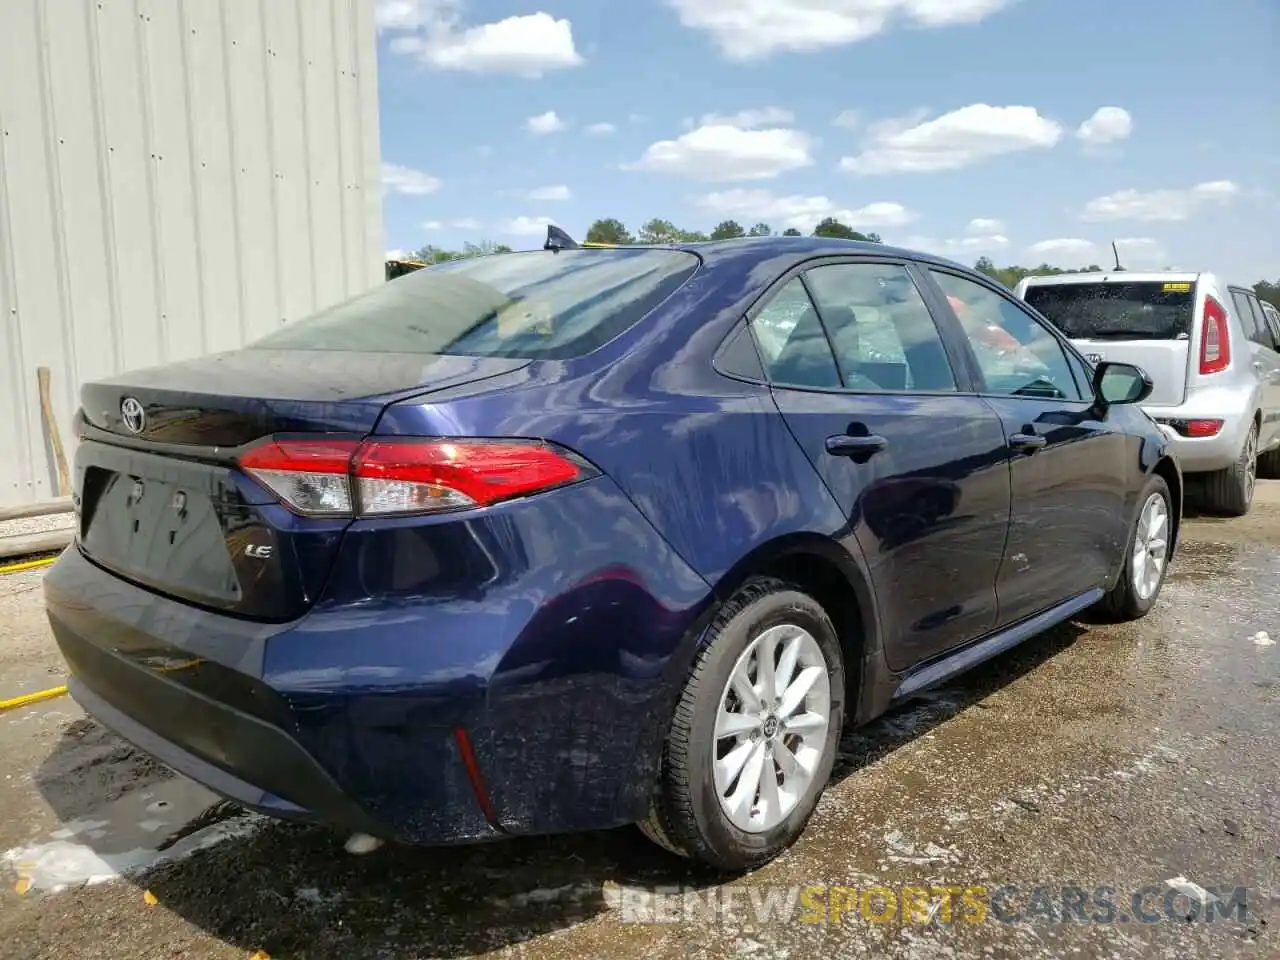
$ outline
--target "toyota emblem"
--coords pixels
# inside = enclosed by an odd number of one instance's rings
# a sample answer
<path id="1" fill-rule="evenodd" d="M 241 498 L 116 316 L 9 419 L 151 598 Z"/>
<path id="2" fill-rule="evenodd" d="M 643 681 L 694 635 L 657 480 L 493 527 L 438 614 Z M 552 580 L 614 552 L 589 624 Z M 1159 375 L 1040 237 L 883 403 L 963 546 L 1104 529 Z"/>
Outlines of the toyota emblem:
<path id="1" fill-rule="evenodd" d="M 127 430 L 134 434 L 140 434 L 145 427 L 146 417 L 144 409 L 140 401 L 133 397 L 127 397 L 122 400 L 120 409 L 123 423 Z"/>

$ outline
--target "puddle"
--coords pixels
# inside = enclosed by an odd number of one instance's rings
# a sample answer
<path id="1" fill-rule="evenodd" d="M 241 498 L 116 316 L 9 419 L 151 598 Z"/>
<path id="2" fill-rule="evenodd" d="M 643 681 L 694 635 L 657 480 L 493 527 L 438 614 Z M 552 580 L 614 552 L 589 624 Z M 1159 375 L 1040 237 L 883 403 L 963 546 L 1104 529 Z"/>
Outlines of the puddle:
<path id="1" fill-rule="evenodd" d="M 212 793 L 183 778 L 171 778 L 121 796 L 89 814 L 63 824 L 44 840 L 7 850 L 2 859 L 17 876 L 19 890 L 50 892 L 127 877 L 188 856 L 227 839 L 246 836 L 258 831 L 265 821 L 263 817 L 236 810 L 227 810 Z"/>

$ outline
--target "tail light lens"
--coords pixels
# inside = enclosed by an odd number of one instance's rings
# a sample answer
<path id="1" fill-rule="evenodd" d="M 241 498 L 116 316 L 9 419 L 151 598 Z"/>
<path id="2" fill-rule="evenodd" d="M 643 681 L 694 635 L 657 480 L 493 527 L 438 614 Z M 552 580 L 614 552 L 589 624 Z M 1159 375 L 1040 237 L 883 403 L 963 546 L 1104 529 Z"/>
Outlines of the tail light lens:
<path id="1" fill-rule="evenodd" d="M 423 514 L 479 507 L 548 490 L 594 476 L 599 472 L 583 459 L 551 443 L 533 440 L 296 440 L 272 440 L 248 451 L 238 459 L 242 469 L 270 489 L 293 511 L 308 516 L 386 516 Z"/>
<path id="2" fill-rule="evenodd" d="M 1230 363 L 1230 344 L 1228 318 L 1225 308 L 1213 297 L 1205 296 L 1202 312 L 1202 323 L 1199 371 L 1202 375 L 1215 373 L 1226 369 Z"/>

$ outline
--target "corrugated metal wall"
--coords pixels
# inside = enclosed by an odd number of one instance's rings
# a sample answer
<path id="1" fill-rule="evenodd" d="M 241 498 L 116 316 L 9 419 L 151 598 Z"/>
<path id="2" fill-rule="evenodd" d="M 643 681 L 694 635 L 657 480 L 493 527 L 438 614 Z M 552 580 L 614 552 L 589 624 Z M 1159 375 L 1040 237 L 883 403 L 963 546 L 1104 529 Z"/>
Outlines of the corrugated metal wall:
<path id="1" fill-rule="evenodd" d="M 374 0 L 0 0 L 0 315 L 5 323 L 0 364 L 0 505 L 46 499 L 57 494 L 57 475 L 37 396 L 37 367 L 51 368 L 54 406 L 69 457 L 74 443 L 69 431 L 81 382 L 130 369 L 238 346 L 289 320 L 383 281 Z"/>

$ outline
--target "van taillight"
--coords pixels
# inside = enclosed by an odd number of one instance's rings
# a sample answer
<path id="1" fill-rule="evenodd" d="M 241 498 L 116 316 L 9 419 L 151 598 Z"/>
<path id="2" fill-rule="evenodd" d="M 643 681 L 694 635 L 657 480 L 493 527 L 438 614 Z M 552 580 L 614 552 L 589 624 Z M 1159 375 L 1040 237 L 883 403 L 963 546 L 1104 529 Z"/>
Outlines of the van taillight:
<path id="1" fill-rule="evenodd" d="M 1212 297 L 1206 296 L 1202 310 L 1202 329 L 1199 372 L 1203 375 L 1219 372 L 1226 369 L 1230 363 L 1230 340 L 1228 330 L 1228 318 L 1225 308 Z"/>

